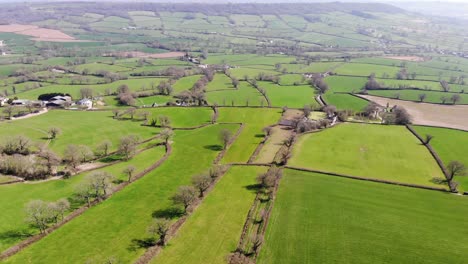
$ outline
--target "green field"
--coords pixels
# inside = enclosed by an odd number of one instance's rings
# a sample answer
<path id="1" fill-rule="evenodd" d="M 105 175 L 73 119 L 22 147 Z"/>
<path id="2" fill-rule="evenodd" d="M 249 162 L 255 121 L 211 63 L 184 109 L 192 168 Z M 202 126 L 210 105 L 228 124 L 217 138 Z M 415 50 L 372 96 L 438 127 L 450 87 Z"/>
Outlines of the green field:
<path id="1" fill-rule="evenodd" d="M 0 186 L 0 191 L 4 199 L 0 199 L 0 210 L 4 213 L 4 217 L 0 223 L 0 234 L 4 234 L 0 239 L 0 251 L 2 251 L 30 235 L 38 232 L 38 230 L 31 228 L 24 222 L 25 214 L 24 207 L 29 201 L 39 199 L 47 201 L 55 201 L 61 198 L 72 198 L 76 187 L 88 173 L 81 173 L 68 179 L 47 181 L 34 183 L 22 183 Z M 161 147 L 159 148 L 153 148 L 142 152 L 138 154 L 129 161 L 122 162 L 97 170 L 109 172 L 119 180 L 127 180 L 127 176 L 122 174 L 123 169 L 130 165 L 136 166 L 136 174 L 148 167 L 162 157 L 165 149 Z M 74 207 L 79 206 L 75 202 Z"/>
<path id="2" fill-rule="evenodd" d="M 315 101 L 316 90 L 309 85 L 291 86 L 278 85 L 271 82 L 259 82 L 258 86 L 266 90 L 267 94 L 272 106 L 280 107 L 285 106 L 292 108 L 301 108 L 305 105 L 314 105 L 318 106 L 316 99 Z"/>
<path id="3" fill-rule="evenodd" d="M 414 126 L 414 128 L 418 134 L 424 138 L 428 133 L 434 137 L 430 143 L 433 147 L 442 160 L 445 165 L 451 162 L 456 160 L 461 162 L 466 165 L 468 164 L 468 149 L 461 146 L 467 146 L 468 142 L 468 132 L 452 129 L 418 126 Z M 464 176 L 458 176 L 455 180 L 461 184 L 460 189 L 463 191 L 468 191 L 468 177 Z"/>
<path id="4" fill-rule="evenodd" d="M 431 91 L 417 90 L 374 90 L 369 92 L 369 94 L 388 98 L 396 98 L 398 94 L 399 99 L 404 100 L 420 102 L 419 95 L 423 94 L 427 95 L 423 102 L 436 103 L 442 103 L 441 97 L 447 97 L 445 104 L 452 104 L 450 99 L 454 94 L 458 94 L 461 100 L 456 104 L 468 104 L 468 94 L 452 93 Z"/>
<path id="5" fill-rule="evenodd" d="M 380 179 L 406 183 L 410 183 L 429 186 L 446 187 L 445 185 L 439 185 L 431 181 L 433 177 L 443 178 L 444 176 L 437 164 L 425 147 L 403 126 L 368 125 L 364 124 L 342 124 L 338 126 L 318 133 L 308 134 L 300 137 L 293 150 L 293 157 L 287 165 L 318 170 L 326 172 L 332 172 L 350 175 Z"/>
<path id="6" fill-rule="evenodd" d="M 50 148 L 60 154 L 70 144 L 88 145 L 92 149 L 105 140 L 110 140 L 113 144 L 112 150 L 115 150 L 121 137 L 133 134 L 138 135 L 143 139 L 151 138 L 157 134 L 158 129 L 154 128 L 141 126 L 141 121 L 137 122 L 113 119 L 111 111 L 99 111 L 93 112 L 56 110 L 52 110 L 42 115 L 30 118 L 5 122 L 0 123 L 0 133 L 1 141 L 13 135 L 24 135 L 30 138 L 36 144 L 48 144 Z M 61 134 L 54 140 L 49 143 L 48 138 L 48 131 L 50 127 L 57 127 L 61 129 Z"/>
<path id="7" fill-rule="evenodd" d="M 226 263 L 226 256 L 235 250 L 247 215 L 255 196 L 255 192 L 247 188 L 256 183 L 255 180 L 256 175 L 265 171 L 265 168 L 257 167 L 232 167 L 220 181 L 216 184 L 215 188 L 206 198 L 203 202 L 189 218 L 179 231 L 175 237 L 171 239 L 167 246 L 153 261 L 153 263 Z M 226 197 L 229 197 L 229 202 L 226 202 Z"/>
<path id="8" fill-rule="evenodd" d="M 279 121 L 280 115 L 280 109 L 269 109 L 261 108 L 257 109 L 253 108 L 219 108 L 219 117 L 218 122 L 240 122 L 245 123 L 245 126 L 237 139 L 228 149 L 222 161 L 225 163 L 236 162 L 247 162 L 248 160 L 255 150 L 257 146 L 263 139 L 263 134 L 262 129 L 267 126 L 275 124 Z"/>
<path id="9" fill-rule="evenodd" d="M 464 197 L 437 192 L 333 177 L 317 174 L 286 170 L 281 182 L 267 229 L 264 243 L 257 263 L 422 263 L 463 263 L 468 256 L 467 237 L 463 235 L 468 229 L 464 216 L 468 211 Z M 453 240 L 458 242 L 441 250 L 441 245 Z"/>
<path id="10" fill-rule="evenodd" d="M 126 263 L 134 261 L 138 256 L 144 252 L 144 248 L 138 247 L 133 241 L 146 238 L 146 230 L 151 221 L 152 212 L 166 210 L 170 205 L 169 197 L 175 192 L 180 185 L 188 184 L 192 176 L 208 169 L 217 152 L 206 146 L 218 145 L 217 136 L 218 132 L 224 128 L 235 129 L 233 125 L 214 125 L 205 128 L 189 131 L 177 131 L 174 141 L 174 150 L 169 159 L 160 167 L 116 194 L 106 201 L 94 207 L 58 230 L 10 259 L 5 263 L 23 263 L 32 257 L 40 259 L 44 263 L 58 263 L 66 253 L 68 262 L 81 263 L 89 260 L 103 262 L 111 258 L 116 258 L 120 261 Z M 183 172 L 178 169 L 182 163 L 184 167 Z M 99 245 L 114 245 L 105 248 Z M 61 247 L 57 248 L 58 243 Z"/>
<path id="11" fill-rule="evenodd" d="M 188 107 L 161 107 L 159 108 L 146 108 L 138 110 L 137 113 L 146 112 L 150 113 L 149 119 L 158 119 L 159 116 L 168 116 L 171 122 L 171 126 L 176 128 L 185 127 L 193 127 L 208 123 L 211 121 L 211 117 L 213 114 L 213 110 L 208 107 L 186 108 Z"/>

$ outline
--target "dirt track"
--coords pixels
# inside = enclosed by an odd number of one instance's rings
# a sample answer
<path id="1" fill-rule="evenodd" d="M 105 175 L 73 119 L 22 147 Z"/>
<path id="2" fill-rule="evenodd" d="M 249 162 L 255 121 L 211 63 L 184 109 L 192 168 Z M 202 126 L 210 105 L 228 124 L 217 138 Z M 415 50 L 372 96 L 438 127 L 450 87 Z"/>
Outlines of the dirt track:
<path id="1" fill-rule="evenodd" d="M 25 25 L 14 24 L 10 25 L 0 25 L 0 32 L 14 33 L 29 36 L 34 37 L 33 40 L 38 41 L 63 42 L 79 42 L 82 40 L 77 40 L 71 36 L 68 35 L 58 30 L 43 28 L 33 25 Z"/>
<path id="2" fill-rule="evenodd" d="M 138 58 L 154 58 L 159 59 L 168 58 L 172 58 L 181 57 L 185 55 L 185 53 L 181 52 L 174 52 L 158 53 L 154 54 L 150 53 L 147 53 L 136 51 L 132 52 L 121 52 L 115 55 L 118 55 L 124 57 L 131 56 L 129 57 Z"/>
<path id="3" fill-rule="evenodd" d="M 436 126 L 459 129 L 468 131 L 468 121 L 467 117 L 468 111 L 468 105 L 443 105 L 424 103 L 411 102 L 368 95 L 358 95 L 361 97 L 375 102 L 383 106 L 385 106 L 388 102 L 390 106 L 397 105 L 404 107 L 411 115 L 414 124 Z"/>
<path id="4" fill-rule="evenodd" d="M 422 57 L 416 56 L 387 56 L 383 58 L 398 60 L 408 61 L 417 62 L 421 62 L 426 60 Z"/>

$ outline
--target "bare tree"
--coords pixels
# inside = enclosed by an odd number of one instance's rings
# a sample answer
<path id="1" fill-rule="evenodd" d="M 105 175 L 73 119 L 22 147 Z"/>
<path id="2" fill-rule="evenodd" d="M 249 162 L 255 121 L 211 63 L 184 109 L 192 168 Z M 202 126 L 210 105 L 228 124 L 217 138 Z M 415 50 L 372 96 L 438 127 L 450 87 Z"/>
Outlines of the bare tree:
<path id="1" fill-rule="evenodd" d="M 104 141 L 100 143 L 97 147 L 97 152 L 102 156 L 107 156 L 110 148 L 112 147 L 112 142 L 108 140 L 104 140 Z"/>
<path id="2" fill-rule="evenodd" d="M 227 147 L 232 137 L 232 133 L 231 131 L 227 129 L 224 129 L 220 131 L 219 138 L 222 143 L 222 144 L 224 151 Z"/>
<path id="3" fill-rule="evenodd" d="M 62 221 L 63 221 L 65 212 L 69 210 L 70 208 L 70 203 L 67 199 L 63 198 L 59 200 L 58 201 L 49 203 L 48 205 L 50 212 L 51 215 L 50 216 L 52 220 L 56 223 L 57 223 L 59 219 Z"/>
<path id="4" fill-rule="evenodd" d="M 65 149 L 63 157 L 69 167 L 70 165 L 72 169 L 76 169 L 77 165 L 79 165 L 81 162 L 81 155 L 78 146 L 71 144 L 69 144 Z"/>
<path id="5" fill-rule="evenodd" d="M 10 105 L 10 106 L 5 107 L 5 110 L 4 108 L 3 113 L 7 114 L 8 115 L 8 119 L 11 119 L 12 115 L 14 111 L 14 107 Z"/>
<path id="6" fill-rule="evenodd" d="M 454 94 L 450 99 L 454 105 L 455 104 L 458 103 L 460 100 L 461 102 L 461 96 L 458 94 Z"/>
<path id="7" fill-rule="evenodd" d="M 26 216 L 26 222 L 36 227 L 40 230 L 41 233 L 45 233 L 46 230 L 51 219 L 51 213 L 50 208 L 47 203 L 41 200 L 33 200 L 28 203 L 25 208 Z"/>
<path id="8" fill-rule="evenodd" d="M 448 97 L 446 96 L 441 96 L 440 99 L 443 105 L 444 104 L 445 104 L 448 99 Z"/>
<path id="9" fill-rule="evenodd" d="M 92 187 L 92 188 L 94 192 L 94 197 L 95 197 L 100 200 L 104 199 L 111 190 L 111 188 L 115 179 L 114 176 L 107 172 L 103 171 L 96 171 L 91 173 L 86 177 L 85 182 L 87 184 Z"/>
<path id="10" fill-rule="evenodd" d="M 418 97 L 420 102 L 424 102 L 425 98 L 426 100 L 427 95 L 423 93 L 421 94 L 419 94 Z"/>
<path id="11" fill-rule="evenodd" d="M 214 180 L 220 176 L 225 172 L 227 171 L 228 167 L 224 165 L 214 165 L 209 171 L 209 176 L 210 176 L 212 180 Z"/>
<path id="12" fill-rule="evenodd" d="M 273 132 L 273 128 L 268 126 L 268 127 L 263 128 L 263 132 L 265 133 L 265 136 L 271 136 L 271 135 Z"/>
<path id="13" fill-rule="evenodd" d="M 192 186 L 180 186 L 176 194 L 172 196 L 172 200 L 175 205 L 182 205 L 184 209 L 184 213 L 188 212 L 187 211 L 187 209 L 196 199 L 196 191 L 194 187 Z"/>
<path id="14" fill-rule="evenodd" d="M 232 84 L 235 89 L 238 89 L 239 81 L 237 78 L 233 77 L 232 80 Z"/>
<path id="15" fill-rule="evenodd" d="M 136 168 L 135 166 L 131 165 L 127 166 L 123 171 L 123 173 L 127 175 L 128 179 L 128 182 L 131 182 L 132 177 L 134 172 L 135 172 Z"/>
<path id="16" fill-rule="evenodd" d="M 114 120 L 115 119 L 118 119 L 116 118 L 120 117 L 121 113 L 121 111 L 117 109 L 113 109 L 115 110 L 112 110 Z"/>
<path id="17" fill-rule="evenodd" d="M 171 139 L 174 133 L 172 129 L 168 128 L 163 129 L 160 133 L 161 140 L 162 138 L 167 146 L 170 139 Z"/>
<path id="18" fill-rule="evenodd" d="M 447 178 L 447 179 L 450 185 L 452 181 L 455 176 L 462 176 L 466 175 L 467 171 L 466 166 L 462 163 L 459 161 L 451 161 L 447 166 L 446 168 L 448 173 Z"/>
<path id="19" fill-rule="evenodd" d="M 93 152 L 88 146 L 84 145 L 79 145 L 78 148 L 79 152 L 81 156 L 81 162 L 84 163 L 94 158 L 94 154 Z"/>
<path id="20" fill-rule="evenodd" d="M 49 137 L 49 138 L 53 140 L 54 138 L 55 140 L 57 136 L 61 133 L 61 129 L 57 127 L 50 127 L 48 131 Z"/>
<path id="21" fill-rule="evenodd" d="M 118 151 L 120 154 L 124 155 L 126 161 L 127 160 L 128 160 L 135 154 L 137 145 L 138 145 L 139 139 L 137 136 L 133 135 L 128 135 L 130 136 L 125 136 L 120 139 L 120 141 Z"/>
<path id="22" fill-rule="evenodd" d="M 192 178 L 192 183 L 194 186 L 194 187 L 198 189 L 200 194 L 200 198 L 204 196 L 204 192 L 209 188 L 212 181 L 210 176 L 205 174 L 201 174 L 203 175 L 197 175 Z"/>
<path id="23" fill-rule="evenodd" d="M 159 123 L 161 127 L 168 127 L 170 126 L 171 122 L 169 117 L 164 115 L 159 115 L 161 116 L 158 116 Z"/>
<path id="24" fill-rule="evenodd" d="M 148 233 L 153 236 L 157 236 L 158 237 L 159 243 L 161 246 L 165 246 L 165 243 L 166 237 L 170 227 L 170 220 L 165 218 L 157 218 L 159 219 L 155 219 L 148 229 Z"/>
<path id="25" fill-rule="evenodd" d="M 308 118 L 311 112 L 312 111 L 310 106 L 309 105 L 305 105 L 302 110 L 304 115 L 304 117 Z"/>
<path id="26" fill-rule="evenodd" d="M 327 114 L 328 117 L 332 117 L 337 112 L 337 108 L 333 105 L 327 105 L 323 107 L 322 110 L 323 111 Z"/>
<path id="27" fill-rule="evenodd" d="M 261 234 L 254 234 L 251 239 L 252 243 L 252 248 L 253 254 L 257 253 L 258 250 L 263 243 L 263 238 Z"/>
<path id="28" fill-rule="evenodd" d="M 433 138 L 433 136 L 429 134 L 426 134 L 425 137 L 425 139 L 423 143 L 425 144 L 423 145 L 428 145 Z"/>
<path id="29" fill-rule="evenodd" d="M 93 96 L 93 89 L 92 89 L 88 87 L 85 87 L 80 89 L 80 93 L 81 99 L 89 98 L 90 100 Z"/>
<path id="30" fill-rule="evenodd" d="M 41 148 L 38 154 L 38 157 L 42 158 L 44 162 L 44 164 L 47 168 L 49 175 L 52 175 L 54 167 L 60 164 L 61 160 L 54 152 L 49 149 L 45 148 Z"/>
<path id="31" fill-rule="evenodd" d="M 85 182 L 84 182 L 80 184 L 75 188 L 75 195 L 76 195 L 78 199 L 86 201 L 86 202 L 89 208 L 91 205 L 91 198 L 95 197 L 94 196 L 94 188 L 89 183 Z"/>

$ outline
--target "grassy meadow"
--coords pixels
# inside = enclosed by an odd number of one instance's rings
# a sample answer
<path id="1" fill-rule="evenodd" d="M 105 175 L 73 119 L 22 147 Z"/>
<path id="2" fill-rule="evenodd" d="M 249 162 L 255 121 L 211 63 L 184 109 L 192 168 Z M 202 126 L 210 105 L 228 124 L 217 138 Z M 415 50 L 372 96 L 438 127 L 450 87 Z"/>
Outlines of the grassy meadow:
<path id="1" fill-rule="evenodd" d="M 263 172 L 267 169 L 260 167 L 231 167 L 228 171 L 217 184 L 202 203 L 184 224 L 173 239 L 171 239 L 167 246 L 151 263 L 226 263 L 226 257 L 235 250 L 246 218 L 255 196 L 255 192 L 248 188 L 256 183 L 255 178 L 259 173 Z M 229 202 L 226 202 L 226 197 L 229 197 Z"/>
<path id="2" fill-rule="evenodd" d="M 319 174 L 285 170 L 266 232 L 265 239 L 257 263 L 388 263 L 462 263 L 467 257 L 467 238 L 463 235 L 468 229 L 468 225 L 463 219 L 467 211 L 466 202 L 464 197 L 439 192 L 333 177 Z M 440 251 L 441 245 L 453 240 L 458 242 Z"/>
<path id="3" fill-rule="evenodd" d="M 301 136 L 293 148 L 293 157 L 287 165 L 318 170 L 320 171 L 340 173 L 355 176 L 366 177 L 428 186 L 447 187 L 433 182 L 433 178 L 443 178 L 444 176 L 441 170 L 426 148 L 403 126 L 392 126 L 361 124 L 353 124 L 341 124 L 336 127 L 319 132 Z"/>

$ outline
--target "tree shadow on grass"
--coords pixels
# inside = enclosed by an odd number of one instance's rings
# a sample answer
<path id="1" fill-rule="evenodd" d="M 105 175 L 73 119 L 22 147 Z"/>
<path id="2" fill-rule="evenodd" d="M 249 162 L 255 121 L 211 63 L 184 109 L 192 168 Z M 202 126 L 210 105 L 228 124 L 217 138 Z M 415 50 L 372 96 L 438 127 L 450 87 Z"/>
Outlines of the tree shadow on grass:
<path id="1" fill-rule="evenodd" d="M 255 137 L 258 138 L 264 138 L 265 136 L 265 134 L 256 134 Z"/>
<path id="2" fill-rule="evenodd" d="M 254 191 L 256 192 L 260 190 L 261 189 L 261 185 L 259 184 L 253 184 L 249 185 L 243 187 L 250 191 Z"/>
<path id="3" fill-rule="evenodd" d="M 172 207 L 170 208 L 157 210 L 152 213 L 152 217 L 155 218 L 161 218 L 172 219 L 180 217 L 184 215 L 184 211 L 179 208 Z"/>
<path id="4" fill-rule="evenodd" d="M 155 238 L 147 238 L 143 239 L 132 239 L 131 243 L 128 248 L 129 251 L 135 251 L 142 248 L 146 249 L 156 245 L 156 241 L 157 242 Z"/>
<path id="5" fill-rule="evenodd" d="M 214 151 L 219 151 L 223 150 L 223 147 L 220 145 L 207 145 L 203 147 L 206 149 L 208 149 Z"/>
<path id="6" fill-rule="evenodd" d="M 11 230 L 7 231 L 0 233 L 0 243 L 8 243 L 14 242 L 25 239 L 33 235 L 31 232 L 23 230 Z"/>

